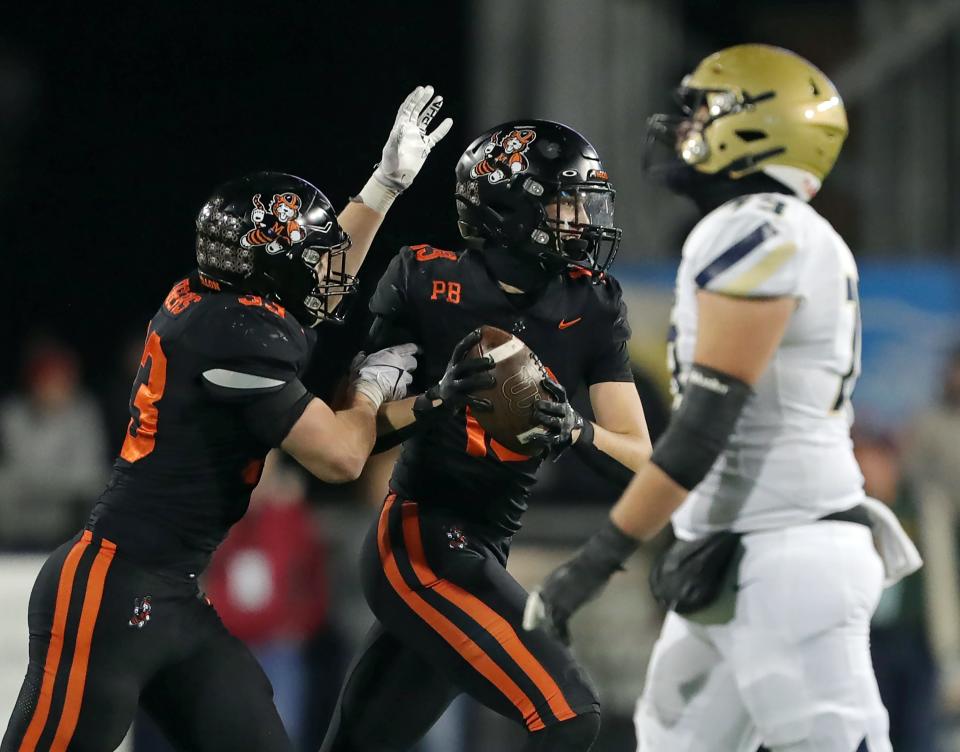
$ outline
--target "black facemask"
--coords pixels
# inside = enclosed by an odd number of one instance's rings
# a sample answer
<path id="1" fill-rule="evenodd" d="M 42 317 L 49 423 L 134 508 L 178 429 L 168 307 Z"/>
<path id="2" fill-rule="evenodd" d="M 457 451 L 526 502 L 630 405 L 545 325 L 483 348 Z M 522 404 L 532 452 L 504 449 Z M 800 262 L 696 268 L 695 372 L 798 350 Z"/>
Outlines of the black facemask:
<path id="1" fill-rule="evenodd" d="M 702 173 L 677 159 L 672 162 L 659 168 L 656 176 L 673 192 L 691 198 L 696 204 L 701 213 L 706 214 L 730 200 L 749 194 L 770 192 L 796 195 L 790 189 L 762 172 L 756 172 L 734 181 L 721 173 L 713 174 Z"/>
<path id="2" fill-rule="evenodd" d="M 554 277 L 562 271 L 562 266 L 547 259 L 542 261 L 531 254 L 491 244 L 485 244 L 480 252 L 487 267 L 496 280 L 526 292 L 536 292 L 545 286 Z"/>

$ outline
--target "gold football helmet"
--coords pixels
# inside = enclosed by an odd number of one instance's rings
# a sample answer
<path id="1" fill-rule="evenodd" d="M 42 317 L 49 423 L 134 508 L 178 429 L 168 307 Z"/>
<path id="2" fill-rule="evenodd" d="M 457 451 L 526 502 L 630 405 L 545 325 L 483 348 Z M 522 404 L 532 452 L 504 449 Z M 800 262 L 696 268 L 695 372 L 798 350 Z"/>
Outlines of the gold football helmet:
<path id="1" fill-rule="evenodd" d="M 650 133 L 655 139 L 668 142 L 682 161 L 700 173 L 721 174 L 734 180 L 776 165 L 805 171 L 821 182 L 832 169 L 849 130 L 844 105 L 834 85 L 819 69 L 801 57 L 787 50 L 762 44 L 746 44 L 730 47 L 708 56 L 681 83 L 678 93 L 684 115 L 680 118 L 656 114 L 649 121 Z"/>

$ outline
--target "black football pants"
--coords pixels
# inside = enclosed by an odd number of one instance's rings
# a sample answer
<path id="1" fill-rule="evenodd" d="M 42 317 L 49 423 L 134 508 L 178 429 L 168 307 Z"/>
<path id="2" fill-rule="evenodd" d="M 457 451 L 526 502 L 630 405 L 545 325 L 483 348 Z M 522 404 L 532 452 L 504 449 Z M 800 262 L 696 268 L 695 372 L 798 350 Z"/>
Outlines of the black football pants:
<path id="1" fill-rule="evenodd" d="M 599 705 L 595 691 L 567 649 L 541 631 L 525 632 L 521 623 L 527 593 L 508 573 L 494 548 L 467 527 L 430 512 L 421 513 L 419 505 L 390 495 L 363 546 L 361 564 L 365 596 L 378 621 L 350 672 L 321 752 L 404 752 L 422 737 L 458 693 L 465 692 L 495 711 L 524 725 L 530 733 L 525 750 L 549 750 L 553 752 L 587 752 L 599 728 Z"/>
<path id="2" fill-rule="evenodd" d="M 194 580 L 161 575 L 131 563 L 113 543 L 86 532 L 56 550 L 46 561 L 34 585 L 29 607 L 29 666 L 1 746 L 0 752 L 111 752 L 120 744 L 140 704 L 154 719 L 177 749 L 201 752 L 290 752 L 292 748 L 272 701 L 272 688 L 261 668 L 245 646 L 229 634 Z"/>

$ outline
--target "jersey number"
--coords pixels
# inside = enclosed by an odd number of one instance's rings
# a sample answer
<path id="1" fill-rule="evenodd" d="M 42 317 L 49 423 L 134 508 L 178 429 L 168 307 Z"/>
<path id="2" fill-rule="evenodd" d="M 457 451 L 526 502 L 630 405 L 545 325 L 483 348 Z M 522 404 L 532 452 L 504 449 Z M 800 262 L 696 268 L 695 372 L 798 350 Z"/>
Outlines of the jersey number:
<path id="1" fill-rule="evenodd" d="M 775 198 L 769 195 L 761 195 L 755 202 L 762 209 L 773 212 L 775 214 L 782 215 L 787 207 L 786 203 Z M 735 211 L 751 201 L 755 194 L 751 194 L 742 197 L 735 200 L 733 206 Z"/>
<path id="2" fill-rule="evenodd" d="M 851 398 L 860 370 L 862 340 L 859 297 L 857 279 L 848 275 L 845 286 L 845 304 L 851 309 L 853 318 L 853 329 L 850 347 L 850 367 L 842 377 L 838 394 L 832 406 L 832 410 L 840 410 Z"/>
<path id="3" fill-rule="evenodd" d="M 670 374 L 670 388 L 673 399 L 673 409 L 677 409 L 682 398 L 683 384 L 681 378 L 681 370 L 676 350 L 676 341 L 678 336 L 677 327 L 672 321 L 668 329 L 667 342 L 667 363 Z"/>
<path id="4" fill-rule="evenodd" d="M 123 460 L 133 463 L 150 454 L 155 447 L 158 418 L 157 402 L 162 398 L 166 383 L 167 359 L 161 348 L 160 337 L 155 331 L 149 331 L 135 382 L 137 386 L 130 403 L 131 418 L 120 455 Z"/>

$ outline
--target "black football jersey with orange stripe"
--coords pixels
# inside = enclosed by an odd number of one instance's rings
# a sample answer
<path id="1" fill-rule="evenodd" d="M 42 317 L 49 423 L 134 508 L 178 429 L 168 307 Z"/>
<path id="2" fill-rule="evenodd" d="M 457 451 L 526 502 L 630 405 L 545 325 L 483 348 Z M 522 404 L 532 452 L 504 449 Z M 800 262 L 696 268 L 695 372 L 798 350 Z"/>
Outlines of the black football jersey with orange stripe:
<path id="1" fill-rule="evenodd" d="M 594 383 L 632 380 L 627 349 L 630 331 L 619 282 L 607 275 L 596 285 L 586 271 L 573 269 L 557 277 L 535 296 L 505 293 L 491 275 L 478 250 L 454 252 L 422 245 L 403 248 L 388 268 L 370 302 L 371 312 L 385 320 L 389 343 L 412 340 L 422 346 L 415 383 L 424 389 L 442 377 L 454 346 L 470 331 L 482 325 L 496 326 L 519 337 L 540 359 L 571 396 Z M 487 435 L 469 414 L 449 415 L 405 441 L 390 484 L 400 495 L 429 507 L 451 510 L 460 518 L 473 520 L 509 536 L 519 530 L 530 490 L 543 457 L 527 458 L 512 452 Z"/>
<path id="2" fill-rule="evenodd" d="M 127 555 L 147 564 L 199 572 L 232 525 L 244 514 L 270 446 L 259 437 L 247 417 L 247 407 L 303 374 L 310 354 L 313 338 L 284 307 L 260 297 L 206 288 L 196 274 L 176 284 L 150 323 L 140 368 L 131 392 L 130 419 L 125 440 L 108 485 L 91 514 L 87 528 L 117 544 Z"/>

